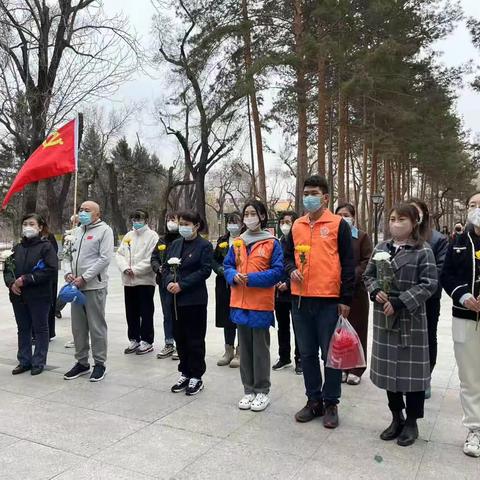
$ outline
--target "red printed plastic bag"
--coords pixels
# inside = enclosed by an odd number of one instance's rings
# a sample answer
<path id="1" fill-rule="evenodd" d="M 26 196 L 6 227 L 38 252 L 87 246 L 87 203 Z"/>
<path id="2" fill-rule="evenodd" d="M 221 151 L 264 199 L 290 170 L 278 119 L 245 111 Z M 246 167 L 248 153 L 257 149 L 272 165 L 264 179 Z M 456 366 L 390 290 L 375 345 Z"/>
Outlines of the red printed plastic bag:
<path id="1" fill-rule="evenodd" d="M 348 320 L 340 315 L 333 335 L 332 335 L 328 353 L 326 366 L 333 369 L 348 370 L 366 366 L 364 351 L 357 333 Z"/>

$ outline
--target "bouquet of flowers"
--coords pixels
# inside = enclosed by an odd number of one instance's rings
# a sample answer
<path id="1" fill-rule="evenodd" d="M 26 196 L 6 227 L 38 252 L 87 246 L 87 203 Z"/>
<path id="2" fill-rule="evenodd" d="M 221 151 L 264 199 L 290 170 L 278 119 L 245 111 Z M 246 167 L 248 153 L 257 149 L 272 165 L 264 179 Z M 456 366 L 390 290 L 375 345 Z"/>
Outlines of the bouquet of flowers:
<path id="1" fill-rule="evenodd" d="M 220 250 L 222 254 L 223 258 L 225 258 L 227 254 L 229 247 L 229 243 L 225 241 L 219 244 L 218 247 Z"/>
<path id="2" fill-rule="evenodd" d="M 235 257 L 237 271 L 241 264 L 242 260 L 241 259 L 241 249 L 243 245 L 243 241 L 240 239 L 236 239 L 235 241 L 234 239 L 233 245 L 235 249 Z"/>
<path id="3" fill-rule="evenodd" d="M 300 265 L 300 269 L 302 276 L 304 273 L 304 269 L 307 262 L 307 253 L 309 253 L 311 249 L 311 245 L 306 245 L 300 244 L 295 247 L 295 251 L 299 254 Z M 298 301 L 298 307 L 300 310 L 301 304 L 302 295 L 303 287 L 303 283 L 302 281 L 300 288 L 300 293 Z"/>
<path id="4" fill-rule="evenodd" d="M 160 261 L 162 265 L 164 264 L 167 247 L 165 244 L 159 244 L 157 248 L 160 253 Z"/>
<path id="5" fill-rule="evenodd" d="M 178 269 L 181 263 L 181 259 L 177 257 L 171 257 L 167 262 L 170 267 L 174 277 L 173 282 L 177 284 Z M 178 320 L 177 303 L 177 298 L 175 293 L 174 296 L 174 307 L 176 320 Z"/>
<path id="6" fill-rule="evenodd" d="M 124 239 L 123 243 L 128 246 L 127 247 L 129 252 L 129 268 L 131 271 L 132 265 L 132 259 L 131 246 L 132 240 L 128 238 L 129 239 Z"/>
<path id="7" fill-rule="evenodd" d="M 69 262 L 70 266 L 70 271 L 73 270 L 73 258 L 74 248 L 73 248 L 75 241 L 74 229 L 66 230 L 63 239 L 63 259 Z"/>
<path id="8" fill-rule="evenodd" d="M 15 264 L 13 256 L 13 252 L 10 248 L 10 250 L 4 250 L 0 252 L 0 270 L 3 270 L 11 273 L 15 278 Z"/>
<path id="9" fill-rule="evenodd" d="M 376 262 L 377 279 L 379 286 L 387 295 L 390 294 L 392 286 L 394 279 L 394 274 L 391 263 L 391 258 L 389 252 L 380 251 L 375 254 L 372 259 Z"/>

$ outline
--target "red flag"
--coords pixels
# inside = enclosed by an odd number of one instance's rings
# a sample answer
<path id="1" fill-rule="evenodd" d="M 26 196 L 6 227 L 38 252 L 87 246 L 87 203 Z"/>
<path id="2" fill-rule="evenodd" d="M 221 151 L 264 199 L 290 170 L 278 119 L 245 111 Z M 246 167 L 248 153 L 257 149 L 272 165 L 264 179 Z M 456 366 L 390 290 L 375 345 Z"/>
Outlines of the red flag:
<path id="1" fill-rule="evenodd" d="M 9 190 L 6 195 L 2 205 L 4 210 L 12 195 L 20 191 L 27 185 L 42 180 L 67 174 L 77 170 L 78 123 L 77 119 L 69 122 L 59 129 L 48 136 L 45 140 L 26 161 L 18 173 Z"/>

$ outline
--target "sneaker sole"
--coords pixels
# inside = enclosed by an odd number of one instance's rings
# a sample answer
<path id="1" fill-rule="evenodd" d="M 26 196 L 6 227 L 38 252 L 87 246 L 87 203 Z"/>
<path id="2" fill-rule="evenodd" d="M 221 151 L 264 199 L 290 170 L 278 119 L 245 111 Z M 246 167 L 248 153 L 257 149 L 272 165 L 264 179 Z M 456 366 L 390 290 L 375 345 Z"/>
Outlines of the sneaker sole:
<path id="1" fill-rule="evenodd" d="M 168 354 L 164 354 L 158 353 L 157 355 L 157 359 L 164 359 L 168 358 L 172 356 L 172 353 Z"/>
<path id="2" fill-rule="evenodd" d="M 91 373 L 91 370 L 89 369 L 90 370 L 86 371 L 80 373 L 75 376 L 68 377 L 64 375 L 64 379 L 67 380 L 72 380 L 88 374 Z"/>
<path id="3" fill-rule="evenodd" d="M 90 378 L 89 380 L 94 383 L 102 381 L 105 378 L 106 372 L 101 376 L 103 377 L 97 378 Z"/>
<path id="4" fill-rule="evenodd" d="M 194 396 L 198 394 L 198 393 L 204 389 L 204 385 L 202 384 L 200 388 L 197 391 L 193 392 L 186 392 L 186 395 L 189 396 Z"/>
<path id="5" fill-rule="evenodd" d="M 153 352 L 154 348 L 152 347 L 144 351 L 138 350 L 136 351 L 136 355 L 145 355 L 145 354 Z"/>
<path id="6" fill-rule="evenodd" d="M 268 403 L 268 404 L 260 408 L 258 407 L 251 406 L 251 411 L 258 412 L 264 411 L 269 405 L 271 403 Z"/>
<path id="7" fill-rule="evenodd" d="M 272 367 L 272 370 L 277 371 L 282 370 L 286 368 L 290 367 L 293 365 L 290 363 L 277 368 Z"/>
<path id="8" fill-rule="evenodd" d="M 138 350 L 136 349 L 132 350 L 128 350 L 130 351 L 125 350 L 124 353 L 126 355 L 132 354 L 136 352 Z"/>
<path id="9" fill-rule="evenodd" d="M 171 393 L 180 393 L 185 391 L 188 387 L 186 385 L 184 388 L 176 390 L 171 389 Z"/>
<path id="10" fill-rule="evenodd" d="M 179 361 L 179 357 L 176 357 L 172 356 L 172 361 Z"/>
<path id="11" fill-rule="evenodd" d="M 240 405 L 239 403 L 238 407 L 239 409 L 244 411 L 247 410 L 251 410 L 251 405 Z"/>
<path id="12" fill-rule="evenodd" d="M 480 451 L 478 452 L 477 453 L 463 450 L 463 453 L 468 456 L 474 458 L 479 458 L 480 456 Z"/>

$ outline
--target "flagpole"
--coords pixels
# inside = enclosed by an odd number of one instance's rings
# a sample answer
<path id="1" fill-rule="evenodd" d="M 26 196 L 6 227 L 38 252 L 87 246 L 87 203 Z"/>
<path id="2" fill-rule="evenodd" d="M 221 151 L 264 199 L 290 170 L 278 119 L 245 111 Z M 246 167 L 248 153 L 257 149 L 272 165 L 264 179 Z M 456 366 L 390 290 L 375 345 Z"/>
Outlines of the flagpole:
<path id="1" fill-rule="evenodd" d="M 72 228 L 76 227 L 75 217 L 77 214 L 77 204 L 78 182 L 78 171 L 79 149 L 83 128 L 83 113 L 78 113 L 76 118 L 75 127 L 75 161 L 74 184 L 74 194 L 72 224 Z"/>

